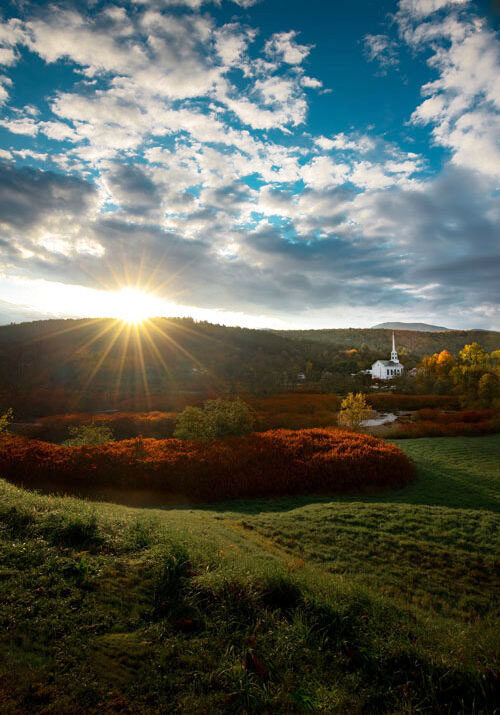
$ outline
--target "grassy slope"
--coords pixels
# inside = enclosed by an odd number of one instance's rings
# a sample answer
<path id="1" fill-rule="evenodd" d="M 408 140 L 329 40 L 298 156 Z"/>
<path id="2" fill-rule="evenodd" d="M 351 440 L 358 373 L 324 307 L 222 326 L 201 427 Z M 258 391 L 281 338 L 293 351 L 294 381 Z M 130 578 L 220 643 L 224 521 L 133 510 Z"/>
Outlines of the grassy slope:
<path id="1" fill-rule="evenodd" d="M 166 708 L 185 712 L 269 710 L 287 712 L 322 709 L 329 712 L 405 712 L 435 708 L 443 712 L 493 712 L 495 651 L 499 647 L 495 609 L 499 594 L 494 569 L 499 550 L 500 436 L 477 438 L 443 438 L 400 441 L 419 466 L 419 481 L 400 491 L 374 496 L 242 502 L 196 509 L 144 510 L 33 495 L 0 482 L 0 712 L 81 711 L 153 712 Z"/>

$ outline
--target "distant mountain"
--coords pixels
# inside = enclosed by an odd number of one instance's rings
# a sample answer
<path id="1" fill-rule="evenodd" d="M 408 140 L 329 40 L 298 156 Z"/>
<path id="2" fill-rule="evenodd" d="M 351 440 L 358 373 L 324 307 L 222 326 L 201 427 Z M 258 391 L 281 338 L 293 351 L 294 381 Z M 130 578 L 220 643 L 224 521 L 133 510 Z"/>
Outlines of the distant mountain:
<path id="1" fill-rule="evenodd" d="M 384 322 L 371 327 L 374 329 L 408 330 L 423 332 L 451 332 L 451 330 L 445 327 L 432 325 L 423 323 L 388 322 Z"/>

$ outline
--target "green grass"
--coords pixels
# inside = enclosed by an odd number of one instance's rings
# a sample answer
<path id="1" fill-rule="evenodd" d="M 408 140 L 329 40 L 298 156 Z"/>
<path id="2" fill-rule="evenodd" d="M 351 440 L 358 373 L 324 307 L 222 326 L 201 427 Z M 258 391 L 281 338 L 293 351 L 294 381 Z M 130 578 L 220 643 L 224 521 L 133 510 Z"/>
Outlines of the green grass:
<path id="1" fill-rule="evenodd" d="M 398 443 L 418 464 L 418 480 L 400 491 L 359 497 L 258 500 L 161 511 L 51 497 L 25 492 L 0 481 L 0 712 L 371 712 L 493 713 L 498 689 L 498 654 L 500 436 L 403 440 Z"/>

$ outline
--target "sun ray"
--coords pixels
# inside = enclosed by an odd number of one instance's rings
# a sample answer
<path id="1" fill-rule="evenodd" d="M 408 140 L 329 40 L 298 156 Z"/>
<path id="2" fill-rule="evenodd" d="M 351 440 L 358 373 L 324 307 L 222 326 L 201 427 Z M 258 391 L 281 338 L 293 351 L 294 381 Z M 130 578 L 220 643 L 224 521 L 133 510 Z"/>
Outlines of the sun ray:
<path id="1" fill-rule="evenodd" d="M 148 410 L 150 410 L 151 406 L 151 398 L 147 376 L 142 345 L 141 335 L 139 327 L 136 323 L 133 326 L 135 333 L 137 348 L 140 362 L 143 385 L 145 393 Z"/>
<path id="2" fill-rule="evenodd" d="M 103 326 L 103 328 L 95 335 L 82 345 L 74 352 L 77 354 L 83 352 L 89 348 L 93 344 L 98 340 L 109 332 L 116 325 L 117 321 L 116 319 L 110 319 L 111 322 Z M 100 319 L 101 321 L 107 319 Z"/>
<path id="3" fill-rule="evenodd" d="M 115 388 L 115 399 L 118 399 L 121 385 L 121 380 L 125 364 L 132 326 L 129 322 L 125 326 L 126 334 L 125 332 L 124 341 L 121 354 L 116 383 Z"/>
<path id="4" fill-rule="evenodd" d="M 81 398 L 86 391 L 103 364 L 123 330 L 125 329 L 125 323 L 117 321 L 116 320 L 115 325 L 117 328 L 115 335 L 113 336 L 105 350 L 103 352 L 99 360 L 92 371 L 83 387 L 80 392 L 78 396 L 77 401 L 79 402 Z"/>
<path id="5" fill-rule="evenodd" d="M 163 367 L 168 377 L 171 377 L 171 372 L 169 368 L 153 339 L 149 333 L 148 327 L 151 321 L 147 319 L 142 326 L 143 332 L 149 343 L 152 350 L 160 363 Z"/>
<path id="6" fill-rule="evenodd" d="M 171 336 L 154 323 L 154 321 L 149 321 L 153 328 L 160 334 L 176 348 L 199 366 L 204 367 L 201 361 L 184 348 Z"/>

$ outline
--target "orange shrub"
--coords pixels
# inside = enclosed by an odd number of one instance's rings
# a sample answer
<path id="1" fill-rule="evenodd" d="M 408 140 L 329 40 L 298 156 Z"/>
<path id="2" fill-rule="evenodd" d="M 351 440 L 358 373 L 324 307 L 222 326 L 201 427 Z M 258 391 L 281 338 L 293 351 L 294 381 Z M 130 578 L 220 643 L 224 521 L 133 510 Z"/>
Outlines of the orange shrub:
<path id="1" fill-rule="evenodd" d="M 257 430 L 262 431 L 279 428 L 294 429 L 306 429 L 318 427 L 328 427 L 336 424 L 336 412 L 340 407 L 340 399 L 337 395 L 329 394 L 288 393 L 261 398 L 246 396 L 242 398 L 251 405 L 255 412 L 256 420 L 255 426 Z"/>
<path id="2" fill-rule="evenodd" d="M 391 438 L 398 438 L 430 437 L 447 436 L 473 436 L 493 433 L 498 431 L 491 421 L 482 421 L 473 423 L 461 421 L 446 423 L 441 423 L 434 421 L 419 421 L 406 423 L 395 430 L 391 432 Z"/>
<path id="3" fill-rule="evenodd" d="M 479 411 L 465 410 L 450 412 L 443 412 L 438 409 L 423 409 L 417 411 L 416 416 L 417 420 L 437 422 L 441 424 L 462 423 L 476 423 L 489 421 L 494 417 L 495 411 L 490 409 L 480 410 Z"/>
<path id="4" fill-rule="evenodd" d="M 431 408 L 454 409 L 459 407 L 458 398 L 454 396 L 442 395 L 410 395 L 386 393 L 387 394 L 371 394 L 367 395 L 367 401 L 374 409 L 383 411 L 398 410 L 416 410 L 424 408 Z"/>
<path id="5" fill-rule="evenodd" d="M 48 484 L 74 488 L 87 486 L 155 489 L 174 494 L 182 494 L 195 499 L 215 499 L 341 492 L 400 486 L 408 482 L 413 476 L 413 465 L 398 447 L 371 436 L 338 430 L 313 429 L 298 431 L 276 430 L 241 437 L 235 437 L 206 444 L 175 440 L 136 439 L 110 443 L 96 447 L 66 447 L 19 437 L 6 437 L 0 441 L 0 474 L 14 482 L 33 487 Z"/>
<path id="6" fill-rule="evenodd" d="M 158 412 L 136 413 L 118 412 L 109 414 L 99 414 L 79 413 L 49 416 L 39 419 L 32 431 L 26 436 L 35 436 L 39 439 L 56 442 L 60 442 L 67 438 L 69 427 L 94 422 L 99 425 L 104 425 L 112 430 L 115 439 L 126 439 L 142 435 L 146 437 L 167 438 L 173 435 L 177 413 Z"/>

